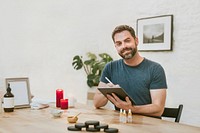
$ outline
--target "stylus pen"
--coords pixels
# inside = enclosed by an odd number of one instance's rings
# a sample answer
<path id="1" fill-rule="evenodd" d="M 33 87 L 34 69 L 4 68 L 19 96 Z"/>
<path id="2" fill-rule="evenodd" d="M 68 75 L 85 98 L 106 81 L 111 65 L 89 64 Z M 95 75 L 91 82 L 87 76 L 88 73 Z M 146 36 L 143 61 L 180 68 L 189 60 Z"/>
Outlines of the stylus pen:
<path id="1" fill-rule="evenodd" d="M 107 77 L 104 78 L 110 83 L 114 85 Z"/>

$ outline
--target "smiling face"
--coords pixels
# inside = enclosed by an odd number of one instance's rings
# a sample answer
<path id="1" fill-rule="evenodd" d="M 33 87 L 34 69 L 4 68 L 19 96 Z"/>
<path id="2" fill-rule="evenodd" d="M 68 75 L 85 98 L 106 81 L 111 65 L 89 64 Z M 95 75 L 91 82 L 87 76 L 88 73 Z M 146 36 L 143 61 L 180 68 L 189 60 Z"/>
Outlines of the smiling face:
<path id="1" fill-rule="evenodd" d="M 114 41 L 116 49 L 119 55 L 124 59 L 130 59 L 134 57 L 134 56 L 137 52 L 138 39 L 135 36 L 135 38 L 131 35 L 129 31 L 125 30 L 120 32 L 119 32 L 114 35 Z"/>

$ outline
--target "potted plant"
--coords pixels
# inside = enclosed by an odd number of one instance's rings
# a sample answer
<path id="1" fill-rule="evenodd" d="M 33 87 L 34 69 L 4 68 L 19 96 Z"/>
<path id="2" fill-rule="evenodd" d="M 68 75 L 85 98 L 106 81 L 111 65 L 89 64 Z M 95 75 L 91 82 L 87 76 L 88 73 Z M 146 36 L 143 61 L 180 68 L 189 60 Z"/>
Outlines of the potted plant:
<path id="1" fill-rule="evenodd" d="M 78 55 L 74 56 L 73 60 L 72 65 L 73 66 L 75 70 L 79 70 L 83 68 L 86 73 L 87 77 L 87 85 L 90 87 L 97 86 L 99 84 L 99 80 L 103 69 L 107 63 L 113 60 L 111 56 L 106 53 L 102 53 L 97 55 L 100 57 L 97 57 L 94 53 L 88 52 L 87 55 L 88 59 L 87 60 L 83 60 L 83 57 Z"/>

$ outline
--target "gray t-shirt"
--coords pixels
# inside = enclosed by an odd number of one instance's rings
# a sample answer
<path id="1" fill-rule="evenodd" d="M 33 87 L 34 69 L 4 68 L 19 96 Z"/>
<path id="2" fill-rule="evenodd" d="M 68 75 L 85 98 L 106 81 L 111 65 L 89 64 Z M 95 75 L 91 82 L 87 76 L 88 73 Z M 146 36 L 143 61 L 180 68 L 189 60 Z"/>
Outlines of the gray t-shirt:
<path id="1" fill-rule="evenodd" d="M 134 101 L 136 105 L 141 105 L 150 104 L 151 102 L 150 90 L 155 89 L 167 88 L 165 73 L 163 68 L 160 64 L 156 63 L 145 58 L 144 59 L 139 65 L 132 67 L 134 66 L 129 66 L 124 63 L 123 59 L 118 60 L 114 61 L 111 62 L 106 65 L 102 73 L 100 80 L 105 83 L 109 82 L 104 78 L 107 77 L 115 84 L 117 84 L 121 86 Z"/>

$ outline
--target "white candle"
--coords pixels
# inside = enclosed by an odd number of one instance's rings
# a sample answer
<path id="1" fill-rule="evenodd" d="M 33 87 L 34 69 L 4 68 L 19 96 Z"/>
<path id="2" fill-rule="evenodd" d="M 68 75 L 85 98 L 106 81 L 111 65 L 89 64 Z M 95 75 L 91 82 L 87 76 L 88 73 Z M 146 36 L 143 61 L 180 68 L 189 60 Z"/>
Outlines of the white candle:
<path id="1" fill-rule="evenodd" d="M 69 102 L 69 107 L 74 107 L 75 105 L 76 100 L 73 95 L 69 95 L 71 96 L 68 96 Z"/>

